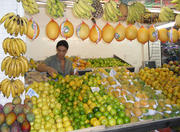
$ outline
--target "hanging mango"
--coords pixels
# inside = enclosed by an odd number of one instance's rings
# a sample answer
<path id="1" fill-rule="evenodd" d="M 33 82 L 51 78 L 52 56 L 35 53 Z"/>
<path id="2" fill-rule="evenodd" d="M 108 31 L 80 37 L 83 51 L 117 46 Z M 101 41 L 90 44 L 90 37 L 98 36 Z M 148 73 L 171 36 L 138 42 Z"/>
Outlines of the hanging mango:
<path id="1" fill-rule="evenodd" d="M 102 37 L 104 41 L 104 42 L 109 43 L 114 39 L 114 34 L 115 34 L 113 26 L 112 26 L 108 23 L 103 27 L 102 32 Z"/>
<path id="2" fill-rule="evenodd" d="M 46 26 L 46 34 L 48 38 L 54 41 L 56 40 L 59 35 L 60 31 L 59 33 L 59 26 L 57 22 L 52 19 L 51 20 Z"/>
<path id="3" fill-rule="evenodd" d="M 143 44 L 146 44 L 144 43 L 148 42 L 149 38 L 148 30 L 145 28 L 144 27 L 144 26 L 140 26 L 142 27 L 138 30 L 137 38 L 138 42 L 139 42 Z"/>
<path id="4" fill-rule="evenodd" d="M 74 28 L 72 24 L 69 20 L 65 20 L 65 22 L 64 20 L 60 26 L 60 32 L 61 36 L 67 39 L 71 37 L 72 37 L 72 36 L 74 33 Z"/>
<path id="5" fill-rule="evenodd" d="M 83 40 L 87 39 L 89 35 L 90 30 L 88 25 L 83 21 L 82 23 L 78 25 L 76 29 L 76 33 L 78 37 L 79 38 Z"/>
<path id="6" fill-rule="evenodd" d="M 97 43 L 101 40 L 102 33 L 101 35 L 101 29 L 95 24 L 94 24 L 91 29 L 89 34 L 89 38 L 92 42 Z"/>
<path id="7" fill-rule="evenodd" d="M 132 41 L 132 40 L 136 39 L 137 35 L 137 30 L 135 26 L 130 24 L 131 25 L 127 25 L 129 26 L 125 29 L 125 34 L 127 39 Z"/>
<path id="8" fill-rule="evenodd" d="M 32 19 L 31 18 L 28 22 L 27 31 L 26 36 L 27 34 L 27 37 L 33 40 L 37 38 L 38 37 L 40 32 L 39 25 L 36 23 L 38 22 L 36 22 Z"/>
<path id="9" fill-rule="evenodd" d="M 117 41 L 121 41 L 125 39 L 125 28 L 120 22 L 115 28 L 115 38 Z"/>
<path id="10" fill-rule="evenodd" d="M 148 30 L 149 34 L 149 40 L 152 42 L 154 42 L 158 40 L 158 30 L 156 29 L 155 28 L 153 24 Z"/>
<path id="11" fill-rule="evenodd" d="M 176 43 L 177 42 L 179 38 L 179 34 L 177 30 L 173 28 L 172 28 L 168 31 L 169 37 L 169 42 Z"/>
<path id="12" fill-rule="evenodd" d="M 168 41 L 168 33 L 167 29 L 163 28 L 161 29 L 159 29 L 158 32 L 158 37 L 160 41 L 164 43 Z"/>

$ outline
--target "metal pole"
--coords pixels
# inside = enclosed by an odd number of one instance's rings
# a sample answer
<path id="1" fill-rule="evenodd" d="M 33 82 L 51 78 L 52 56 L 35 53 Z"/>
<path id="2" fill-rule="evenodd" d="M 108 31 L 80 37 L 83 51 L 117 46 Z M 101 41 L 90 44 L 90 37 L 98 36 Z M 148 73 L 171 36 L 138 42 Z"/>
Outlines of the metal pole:
<path id="1" fill-rule="evenodd" d="M 160 6 L 162 9 L 163 5 L 163 0 L 160 0 Z"/>

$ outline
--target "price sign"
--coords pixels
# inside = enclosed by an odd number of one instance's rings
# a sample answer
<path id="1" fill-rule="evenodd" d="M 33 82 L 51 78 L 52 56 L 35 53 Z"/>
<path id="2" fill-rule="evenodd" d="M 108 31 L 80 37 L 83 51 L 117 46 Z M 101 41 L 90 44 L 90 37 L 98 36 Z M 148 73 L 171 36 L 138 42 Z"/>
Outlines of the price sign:
<path id="1" fill-rule="evenodd" d="M 39 98 L 39 96 L 31 87 L 26 94 L 27 95 L 30 97 L 35 96 L 38 98 Z"/>

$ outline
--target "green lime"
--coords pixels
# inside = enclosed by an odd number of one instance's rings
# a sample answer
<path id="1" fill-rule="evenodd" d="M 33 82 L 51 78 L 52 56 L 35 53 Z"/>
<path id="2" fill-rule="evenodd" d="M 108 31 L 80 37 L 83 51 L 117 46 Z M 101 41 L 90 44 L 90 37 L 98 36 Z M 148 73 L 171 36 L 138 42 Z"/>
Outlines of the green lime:
<path id="1" fill-rule="evenodd" d="M 95 117 L 100 118 L 103 114 L 102 113 L 98 111 L 98 112 L 95 113 Z"/>
<path id="2" fill-rule="evenodd" d="M 89 120 L 94 117 L 94 113 L 91 112 L 87 114 L 87 116 L 88 120 Z"/>
<path id="3" fill-rule="evenodd" d="M 94 114 L 95 113 L 99 111 L 99 107 L 94 107 L 93 110 Z"/>

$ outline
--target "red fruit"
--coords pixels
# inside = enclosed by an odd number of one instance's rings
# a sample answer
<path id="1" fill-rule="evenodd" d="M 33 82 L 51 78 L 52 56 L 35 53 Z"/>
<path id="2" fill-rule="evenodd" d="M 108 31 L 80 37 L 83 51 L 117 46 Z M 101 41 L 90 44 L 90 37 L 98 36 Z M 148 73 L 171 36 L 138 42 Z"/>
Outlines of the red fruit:
<path id="1" fill-rule="evenodd" d="M 4 113 L 0 113 L 0 125 L 4 123 L 5 119 L 5 114 Z"/>
<path id="2" fill-rule="evenodd" d="M 15 113 L 13 112 L 9 112 L 11 113 L 7 114 L 6 119 L 6 124 L 9 125 L 13 124 L 16 120 L 17 118 Z"/>
<path id="3" fill-rule="evenodd" d="M 12 103 L 7 103 L 6 105 L 5 103 L 3 110 L 5 114 L 7 114 L 11 112 L 12 110 L 13 112 L 14 106 Z"/>
<path id="4" fill-rule="evenodd" d="M 26 120 L 22 123 L 22 124 L 21 128 L 22 132 L 29 132 L 31 127 L 29 122 Z"/>

